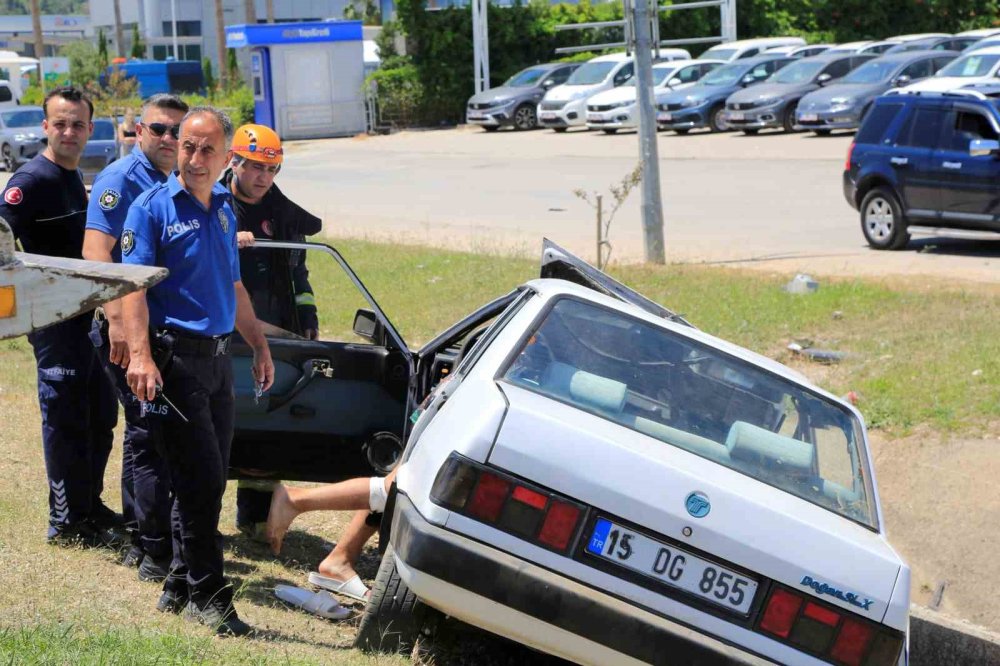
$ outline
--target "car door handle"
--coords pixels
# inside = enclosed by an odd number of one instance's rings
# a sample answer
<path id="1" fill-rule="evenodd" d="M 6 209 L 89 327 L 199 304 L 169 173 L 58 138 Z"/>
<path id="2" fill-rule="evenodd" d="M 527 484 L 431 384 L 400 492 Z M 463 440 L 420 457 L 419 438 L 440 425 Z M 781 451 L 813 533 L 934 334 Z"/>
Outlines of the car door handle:
<path id="1" fill-rule="evenodd" d="M 904 157 L 893 157 L 889 159 L 891 164 L 897 166 L 906 166 L 908 163 L 908 158 Z"/>
<path id="2" fill-rule="evenodd" d="M 959 162 L 954 162 L 946 161 L 942 163 L 942 167 L 948 169 L 961 169 L 963 163 Z"/>

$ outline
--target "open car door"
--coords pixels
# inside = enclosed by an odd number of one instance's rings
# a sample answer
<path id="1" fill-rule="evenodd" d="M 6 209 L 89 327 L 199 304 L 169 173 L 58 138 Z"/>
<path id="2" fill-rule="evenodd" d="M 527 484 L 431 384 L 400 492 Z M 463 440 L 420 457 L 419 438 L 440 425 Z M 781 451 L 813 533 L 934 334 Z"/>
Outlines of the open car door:
<path id="1" fill-rule="evenodd" d="M 230 465 L 231 478 L 272 478 L 294 480 L 335 481 L 389 471 L 402 451 L 402 439 L 407 421 L 408 392 L 414 370 L 413 355 L 380 306 L 337 250 L 321 243 L 258 241 L 253 248 L 273 252 L 304 251 L 320 312 L 320 339 L 311 341 L 274 326 L 264 325 L 275 367 L 274 386 L 258 398 L 251 373 L 252 349 L 240 339 L 233 346 L 234 389 L 236 398 L 236 426 Z"/>

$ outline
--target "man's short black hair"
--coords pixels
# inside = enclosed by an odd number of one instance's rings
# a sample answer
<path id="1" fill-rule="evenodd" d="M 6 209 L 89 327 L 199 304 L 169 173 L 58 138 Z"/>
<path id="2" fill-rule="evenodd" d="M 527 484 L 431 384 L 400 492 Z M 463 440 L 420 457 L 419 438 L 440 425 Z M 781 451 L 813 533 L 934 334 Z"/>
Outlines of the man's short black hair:
<path id="1" fill-rule="evenodd" d="M 76 103 L 82 102 L 86 104 L 89 110 L 91 120 L 93 119 L 94 111 L 94 106 L 90 98 L 80 89 L 74 86 L 66 86 L 56 88 L 47 93 L 42 104 L 46 119 L 48 118 L 48 110 L 47 106 L 50 99 L 54 97 L 60 97 L 68 101 Z"/>
<path id="2" fill-rule="evenodd" d="M 189 110 L 189 105 L 179 97 L 175 95 L 164 93 L 158 93 L 147 98 L 142 105 L 143 110 L 153 107 L 168 110 L 174 110 L 186 114 Z"/>

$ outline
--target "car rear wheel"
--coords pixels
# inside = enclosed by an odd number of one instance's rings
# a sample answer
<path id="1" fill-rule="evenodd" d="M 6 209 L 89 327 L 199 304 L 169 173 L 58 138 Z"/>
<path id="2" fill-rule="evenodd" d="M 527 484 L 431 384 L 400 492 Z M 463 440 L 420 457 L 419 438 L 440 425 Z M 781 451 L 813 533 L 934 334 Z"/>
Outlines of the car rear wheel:
<path id="1" fill-rule="evenodd" d="M 523 104 L 514 111 L 514 125 L 517 130 L 521 131 L 532 130 L 537 127 L 537 120 L 536 107 L 531 104 Z"/>
<path id="2" fill-rule="evenodd" d="M 860 208 L 861 212 L 861 225 L 863 233 L 868 243 L 872 248 L 882 250 L 898 250 L 904 248 L 910 240 L 910 236 L 906 229 L 907 225 L 896 197 L 889 189 L 880 186 L 872 189 L 864 197 Z"/>
<path id="3" fill-rule="evenodd" d="M 723 119 L 725 108 L 724 104 L 718 104 L 711 109 L 709 113 L 709 127 L 711 132 L 716 133 L 724 132 L 728 130 L 728 128 Z"/>
<path id="4" fill-rule="evenodd" d="M 2 166 L 4 170 L 10 173 L 14 172 L 16 167 L 11 147 L 8 145 L 4 145 L 2 149 Z"/>
<path id="5" fill-rule="evenodd" d="M 797 108 L 797 104 L 791 104 L 786 110 L 782 117 L 782 127 L 784 131 L 790 133 L 795 131 L 795 115 Z"/>
<path id="6" fill-rule="evenodd" d="M 398 653 L 410 650 L 417 639 L 422 635 L 431 633 L 431 629 L 440 617 L 439 612 L 423 604 L 400 578 L 396 567 L 393 548 L 390 543 L 386 548 L 363 615 L 354 644 L 356 648 L 369 652 Z"/>

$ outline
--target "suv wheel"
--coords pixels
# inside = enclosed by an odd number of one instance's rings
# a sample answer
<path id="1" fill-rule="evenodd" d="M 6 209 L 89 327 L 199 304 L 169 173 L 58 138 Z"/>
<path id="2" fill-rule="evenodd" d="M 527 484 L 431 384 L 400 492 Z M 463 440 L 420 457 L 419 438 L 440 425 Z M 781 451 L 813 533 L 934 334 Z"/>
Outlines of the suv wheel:
<path id="1" fill-rule="evenodd" d="M 898 250 L 904 248 L 909 241 L 910 236 L 906 228 L 906 222 L 902 214 L 901 208 L 895 195 L 887 188 L 879 186 L 872 189 L 864 197 L 860 208 L 861 214 L 861 225 L 863 233 L 868 243 L 872 248 L 882 250 Z"/>
<path id="2" fill-rule="evenodd" d="M 0 161 L 3 169 L 9 173 L 13 173 L 15 171 L 16 167 L 11 147 L 8 145 L 4 145 L 2 149 L 2 161 Z"/>
<path id="3" fill-rule="evenodd" d="M 418 638 L 429 629 L 440 613 L 422 603 L 399 577 L 395 563 L 393 546 L 389 544 L 386 548 L 363 615 L 353 647 L 369 652 L 398 653 L 410 650 Z"/>
<path id="4" fill-rule="evenodd" d="M 709 111 L 709 127 L 711 132 L 715 133 L 724 132 L 729 129 L 723 119 L 725 108 L 724 104 L 718 104 Z"/>
<path id="5" fill-rule="evenodd" d="M 515 128 L 520 131 L 532 130 L 537 127 L 537 122 L 536 107 L 531 104 L 523 104 L 515 109 L 513 118 Z"/>

